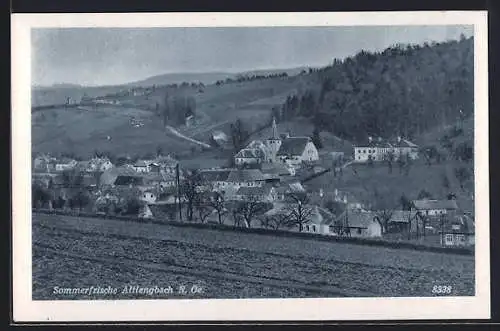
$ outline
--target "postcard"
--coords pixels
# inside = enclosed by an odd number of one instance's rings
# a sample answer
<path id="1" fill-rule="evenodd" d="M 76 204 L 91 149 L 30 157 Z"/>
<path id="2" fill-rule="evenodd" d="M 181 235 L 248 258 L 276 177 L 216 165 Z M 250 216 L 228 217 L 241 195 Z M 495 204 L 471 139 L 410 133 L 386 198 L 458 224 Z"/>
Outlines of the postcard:
<path id="1" fill-rule="evenodd" d="M 226 321 L 325 321 L 490 319 L 487 12 L 440 12 L 192 13 L 54 14 L 12 14 L 13 309 L 15 322 Z"/>

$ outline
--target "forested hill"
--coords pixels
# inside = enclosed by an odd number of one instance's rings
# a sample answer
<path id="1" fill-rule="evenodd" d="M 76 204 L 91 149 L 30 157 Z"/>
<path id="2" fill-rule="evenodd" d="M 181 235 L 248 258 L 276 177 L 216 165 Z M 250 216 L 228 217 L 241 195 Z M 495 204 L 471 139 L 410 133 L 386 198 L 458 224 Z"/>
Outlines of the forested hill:
<path id="1" fill-rule="evenodd" d="M 322 130 L 329 131 L 340 137 L 356 141 L 364 140 L 370 135 L 388 138 L 400 135 L 412 138 L 438 125 L 453 123 L 461 117 L 466 118 L 473 114 L 474 78 L 473 37 L 448 42 L 409 46 L 397 45 L 377 53 L 363 51 L 342 61 L 334 60 L 333 65 L 309 72 L 310 87 L 298 95 L 290 96 L 280 109 L 275 109 L 275 115 L 280 120 L 289 120 L 295 116 L 306 116 Z"/>

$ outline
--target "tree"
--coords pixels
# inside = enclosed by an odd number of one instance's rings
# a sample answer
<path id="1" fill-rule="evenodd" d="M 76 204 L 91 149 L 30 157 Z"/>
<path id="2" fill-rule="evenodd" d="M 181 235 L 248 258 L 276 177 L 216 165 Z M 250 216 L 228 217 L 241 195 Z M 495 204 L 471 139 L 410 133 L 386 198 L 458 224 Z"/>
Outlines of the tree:
<path id="1" fill-rule="evenodd" d="M 325 203 L 325 208 L 332 213 L 332 214 L 337 216 L 341 214 L 345 211 L 346 207 L 346 206 L 344 203 L 332 200 L 330 200 Z"/>
<path id="2" fill-rule="evenodd" d="M 459 184 L 462 190 L 464 190 L 464 183 L 472 177 L 471 173 L 468 168 L 467 168 L 463 166 L 459 166 L 461 167 L 454 168 L 454 172 L 455 176 L 459 182 Z"/>
<path id="3" fill-rule="evenodd" d="M 322 141 L 320 136 L 320 132 L 318 128 L 316 126 L 313 131 L 313 133 L 312 140 L 314 144 L 317 149 L 322 149 L 323 147 Z"/>
<path id="4" fill-rule="evenodd" d="M 218 221 L 219 224 L 224 224 L 224 222 L 223 218 L 227 213 L 225 198 L 225 196 L 224 192 L 213 192 L 212 196 L 211 197 L 208 202 L 208 205 L 217 213 Z"/>
<path id="5" fill-rule="evenodd" d="M 39 184 L 38 185 L 37 183 L 32 185 L 32 201 L 33 205 L 37 208 L 42 208 L 44 204 L 48 203 L 50 199 L 50 193 L 43 187 Z"/>
<path id="6" fill-rule="evenodd" d="M 394 158 L 395 158 L 394 152 L 391 149 L 386 155 L 385 157 L 387 161 L 388 167 L 388 173 L 391 174 L 392 174 Z"/>
<path id="7" fill-rule="evenodd" d="M 405 168 L 404 166 L 405 171 L 405 175 L 408 176 L 411 168 L 412 162 L 412 160 L 409 154 L 405 154 Z"/>
<path id="8" fill-rule="evenodd" d="M 423 188 L 419 193 L 417 197 L 417 199 L 432 199 L 432 194 L 425 190 Z"/>
<path id="9" fill-rule="evenodd" d="M 293 194 L 288 195 L 289 205 L 289 213 L 290 217 L 289 219 L 291 225 L 295 225 L 299 227 L 299 232 L 302 232 L 305 224 L 309 222 L 309 219 L 313 212 L 312 208 L 308 206 L 309 198 L 305 195 Z"/>
<path id="10" fill-rule="evenodd" d="M 249 136 L 248 132 L 245 128 L 241 119 L 237 119 L 230 127 L 232 142 L 234 149 L 237 151 L 241 150 L 244 146 L 245 143 Z"/>
<path id="11" fill-rule="evenodd" d="M 186 178 L 181 187 L 181 193 L 185 200 L 186 209 L 187 217 L 188 221 L 192 221 L 193 219 L 194 208 L 198 194 L 198 190 L 197 189 L 199 185 L 199 181 L 196 179 L 198 178 L 196 173 L 195 173 Z"/>
<path id="12" fill-rule="evenodd" d="M 450 182 L 447 174 L 445 173 L 447 172 L 443 172 L 442 175 L 442 184 L 445 189 L 448 190 L 450 189 Z"/>
<path id="13" fill-rule="evenodd" d="M 201 223 L 206 223 L 206 220 L 208 217 L 213 212 L 208 204 L 209 198 L 210 198 L 207 193 L 206 193 L 201 192 L 196 195 L 195 203 L 195 207 L 198 215 L 198 219 L 199 219 Z"/>
<path id="14" fill-rule="evenodd" d="M 90 203 L 90 199 L 89 195 L 81 190 L 79 190 L 72 199 L 73 201 L 73 205 L 78 207 L 79 211 L 80 211 Z"/>
<path id="15" fill-rule="evenodd" d="M 385 233 L 387 230 L 389 222 L 395 209 L 394 205 L 387 195 L 380 193 L 376 187 L 373 191 L 374 207 L 376 216 L 382 228 L 382 233 Z"/>
<path id="16" fill-rule="evenodd" d="M 169 98 L 168 92 L 166 92 L 164 97 L 163 110 L 163 126 L 166 127 L 168 121 L 171 114 Z"/>
<path id="17" fill-rule="evenodd" d="M 413 205 L 412 201 L 403 193 L 400 198 L 400 202 L 402 210 L 411 210 L 411 209 Z"/>
<path id="18" fill-rule="evenodd" d="M 158 157 L 162 156 L 163 152 L 163 150 L 161 146 L 162 145 L 158 145 L 156 148 L 156 156 Z"/>
<path id="19" fill-rule="evenodd" d="M 282 214 L 283 213 L 276 213 L 278 214 L 263 217 L 261 220 L 261 225 L 266 228 L 270 228 L 275 230 L 279 230 L 281 228 L 290 227 L 291 224 L 290 219 L 290 214 L 286 213 Z"/>
<path id="20" fill-rule="evenodd" d="M 370 167 L 374 167 L 374 162 L 373 157 L 372 155 L 368 155 L 368 166 Z"/>
<path id="21" fill-rule="evenodd" d="M 236 215 L 240 217 L 243 221 L 246 227 L 250 228 L 255 217 L 262 213 L 266 210 L 265 204 L 261 202 L 254 196 L 246 197 L 246 201 L 238 202 L 235 211 Z"/>
<path id="22" fill-rule="evenodd" d="M 400 154 L 397 161 L 399 169 L 399 174 L 402 174 L 405 166 L 405 161 L 403 155 L 404 154 Z"/>
<path id="23" fill-rule="evenodd" d="M 124 204 L 121 209 L 123 214 L 128 215 L 138 215 L 140 210 L 142 206 L 142 202 L 136 197 L 135 196 L 131 196 L 126 199 L 125 198 Z"/>
<path id="24" fill-rule="evenodd" d="M 62 172 L 62 176 L 63 186 L 66 187 L 78 187 L 82 186 L 83 182 L 83 174 L 79 171 L 75 169 L 70 169 L 72 170 L 65 170 Z"/>

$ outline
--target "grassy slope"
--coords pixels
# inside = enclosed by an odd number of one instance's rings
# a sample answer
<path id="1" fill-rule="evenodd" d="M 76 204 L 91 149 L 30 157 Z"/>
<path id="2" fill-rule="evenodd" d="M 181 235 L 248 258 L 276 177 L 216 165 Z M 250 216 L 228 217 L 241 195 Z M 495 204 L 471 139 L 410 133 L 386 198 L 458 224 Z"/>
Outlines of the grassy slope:
<path id="1" fill-rule="evenodd" d="M 421 190 L 426 190 L 435 198 L 445 198 L 448 193 L 452 192 L 456 194 L 459 207 L 465 210 L 473 210 L 473 202 L 471 195 L 474 189 L 474 179 L 472 178 L 464 184 L 465 190 L 461 190 L 459 183 L 454 174 L 454 168 L 462 166 L 471 167 L 473 165 L 450 159 L 439 164 L 434 164 L 429 167 L 420 159 L 412 165 L 409 175 L 400 174 L 397 164 L 394 165 L 392 174 L 389 174 L 387 165 L 379 164 L 372 168 L 364 165 L 351 166 L 344 170 L 342 178 L 334 177 L 332 173 L 328 173 L 307 183 L 308 187 L 314 191 L 321 187 L 331 192 L 335 188 L 352 193 L 359 201 L 368 201 L 373 199 L 373 191 L 375 187 L 394 204 L 398 203 L 400 196 L 404 193 L 407 197 L 415 199 Z M 440 148 L 439 139 L 447 132 L 447 128 L 437 128 L 424 134 L 414 141 L 421 146 L 433 145 Z M 470 119 L 464 122 L 464 134 L 453 139 L 455 145 L 464 141 L 473 142 L 473 121 Z M 446 189 L 443 184 L 443 178 L 446 174 L 450 183 L 450 190 Z M 357 174 L 352 170 L 356 170 Z"/>
<path id="2" fill-rule="evenodd" d="M 101 106 L 94 111 L 55 109 L 32 114 L 32 143 L 34 152 L 73 152 L 78 155 L 87 156 L 95 150 L 110 151 L 116 154 L 127 153 L 134 154 L 155 152 L 158 145 L 166 152 L 191 154 L 192 148 L 198 146 L 182 139 L 165 134 L 160 118 L 151 112 L 130 108 Z M 227 131 L 229 124 L 239 118 L 253 127 L 268 120 L 272 106 L 279 104 L 296 87 L 296 78 L 290 78 L 227 84 L 220 86 L 211 85 L 206 87 L 203 94 L 191 88 L 184 92 L 195 95 L 199 122 L 196 126 L 189 128 L 180 127 L 179 130 L 187 135 L 203 141 L 208 141 L 212 130 L 222 129 Z M 121 101 L 136 105 L 148 105 L 153 109 L 156 102 L 162 103 L 166 90 L 160 89 L 148 97 L 143 96 L 122 98 Z M 128 123 L 131 116 L 143 119 L 144 127 L 135 128 Z M 261 104 L 251 104 L 262 100 Z M 113 139 L 107 140 L 107 135 Z"/>
<path id="3" fill-rule="evenodd" d="M 282 238 L 252 234 L 236 233 L 128 222 L 125 226 L 121 221 L 35 215 L 33 232 L 34 252 L 33 256 L 34 294 L 36 298 L 55 299 L 50 292 L 53 286 L 68 287 L 94 285 L 119 287 L 129 284 L 144 286 L 162 286 L 198 283 L 206 289 L 203 297 L 219 298 L 296 296 L 301 297 L 337 296 L 335 289 L 345 295 L 380 296 L 431 296 L 432 285 L 452 285 L 455 295 L 472 295 L 474 286 L 473 257 L 329 242 L 324 242 L 295 238 Z"/>
<path id="4" fill-rule="evenodd" d="M 129 153 L 133 155 L 137 153 L 154 152 L 159 144 L 165 151 L 170 150 L 174 152 L 189 149 L 193 144 L 175 137 L 167 136 L 158 121 L 152 117 L 152 113 L 135 109 L 130 109 L 110 107 L 103 107 L 95 111 L 91 110 L 87 111 L 78 109 L 59 109 L 49 110 L 32 114 L 32 152 L 49 152 L 53 153 L 64 152 L 73 152 L 77 155 L 87 157 L 96 149 L 103 151 L 109 151 L 115 154 Z M 144 126 L 136 128 L 130 125 L 129 121 L 131 117 L 142 119 Z M 107 140 L 107 136 L 111 136 L 111 140 Z"/>

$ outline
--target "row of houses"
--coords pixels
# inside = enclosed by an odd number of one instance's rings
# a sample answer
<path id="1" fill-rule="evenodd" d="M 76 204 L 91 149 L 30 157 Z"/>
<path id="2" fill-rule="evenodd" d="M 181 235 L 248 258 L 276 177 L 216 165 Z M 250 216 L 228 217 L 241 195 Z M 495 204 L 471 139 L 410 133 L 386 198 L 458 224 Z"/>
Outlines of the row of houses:
<path id="1" fill-rule="evenodd" d="M 35 172 L 50 173 L 67 171 L 68 170 L 76 170 L 82 172 L 103 172 L 113 168 L 114 166 L 108 157 L 94 157 L 89 160 L 78 161 L 68 157 L 57 158 L 44 154 L 42 154 L 35 157 L 33 161 L 33 168 Z M 123 166 L 129 168 L 139 173 L 158 173 L 163 172 L 169 174 L 175 174 L 178 161 L 168 155 L 166 156 L 159 156 L 153 159 L 140 159 L 133 163 L 127 163 Z"/>
<path id="2" fill-rule="evenodd" d="M 415 200 L 413 205 L 417 206 L 411 210 L 395 210 L 391 212 L 390 218 L 387 222 L 388 228 L 384 231 L 399 231 L 432 235 L 438 235 L 439 243 L 444 246 L 467 246 L 474 245 L 474 229 L 475 225 L 473 217 L 463 214 L 456 214 L 457 204 L 450 204 L 448 200 Z M 303 208 L 308 211 L 308 220 L 302 226 L 301 232 L 305 232 L 330 236 L 340 236 L 374 238 L 379 238 L 384 235 L 383 222 L 378 211 L 366 210 L 358 204 L 352 203 L 345 203 L 345 210 L 336 216 L 326 209 L 316 205 L 307 205 Z M 290 214 L 289 205 L 280 202 L 264 214 L 264 217 L 274 217 L 278 216 L 285 217 Z M 300 231 L 296 225 L 293 230 Z"/>

